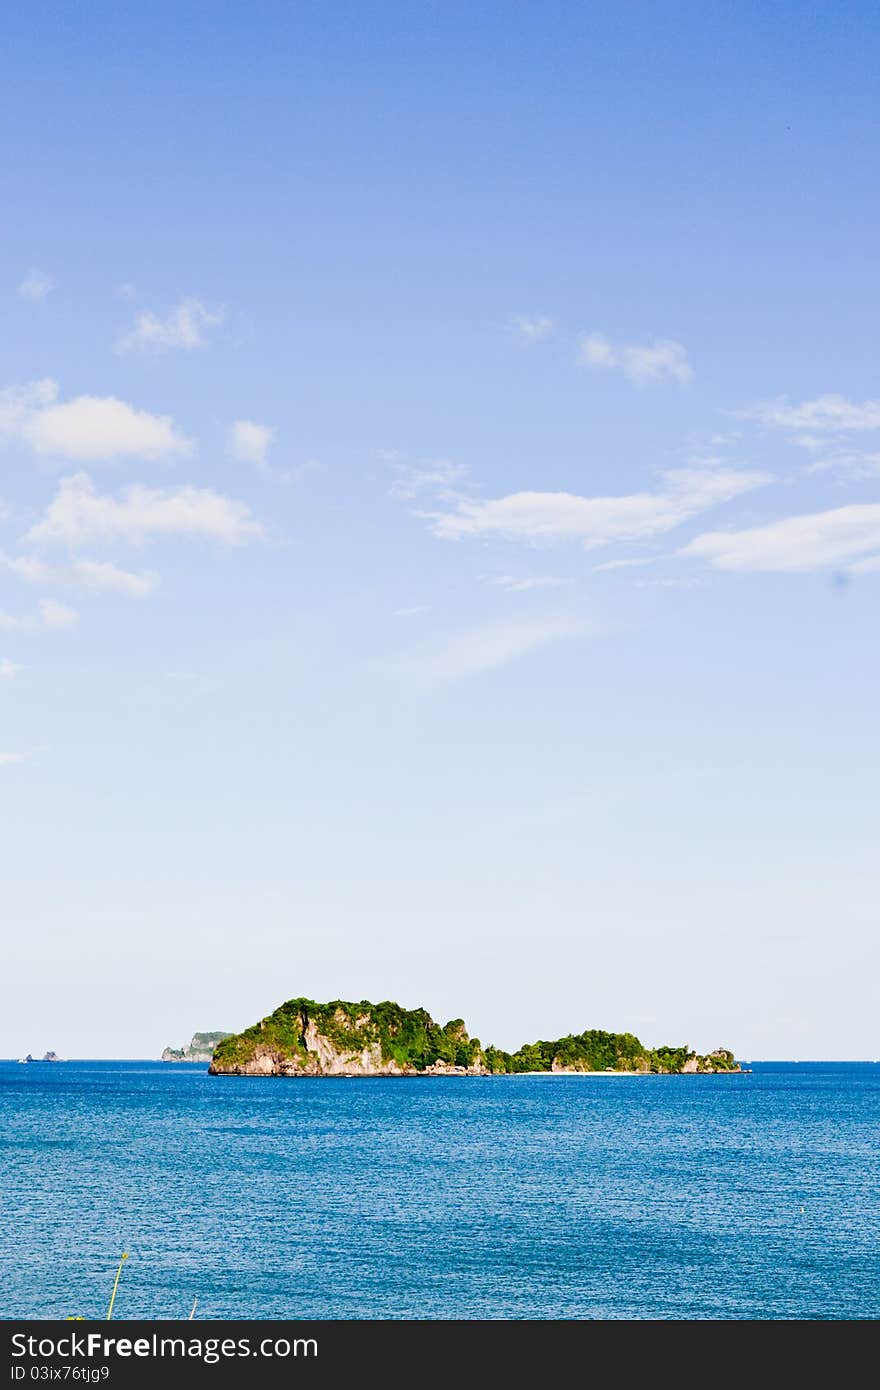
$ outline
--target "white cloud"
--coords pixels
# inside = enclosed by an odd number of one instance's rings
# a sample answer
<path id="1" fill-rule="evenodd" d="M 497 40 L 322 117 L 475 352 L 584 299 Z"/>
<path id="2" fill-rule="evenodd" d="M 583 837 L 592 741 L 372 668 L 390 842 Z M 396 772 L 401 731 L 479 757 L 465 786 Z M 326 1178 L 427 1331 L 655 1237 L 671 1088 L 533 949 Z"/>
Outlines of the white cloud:
<path id="1" fill-rule="evenodd" d="M 630 558 L 604 562 L 593 567 L 593 572 L 597 573 L 647 565 L 654 563 L 657 557 Z"/>
<path id="2" fill-rule="evenodd" d="M 66 569 L 71 586 L 93 592 L 110 592 L 133 598 L 145 598 L 155 591 L 159 583 L 159 577 L 153 572 L 133 573 L 122 569 L 111 562 L 82 559 L 73 562 Z"/>
<path id="3" fill-rule="evenodd" d="M 528 576 L 519 578 L 509 575 L 484 576 L 485 583 L 502 588 L 508 592 L 526 592 L 538 589 L 560 587 L 572 582 L 568 579 L 552 576 Z"/>
<path id="4" fill-rule="evenodd" d="M 72 608 L 53 599 L 40 600 L 36 614 L 12 615 L 0 609 L 0 631 L 9 631 L 29 633 L 45 629 L 70 629 L 78 623 L 78 613 Z"/>
<path id="5" fill-rule="evenodd" d="M 227 452 L 238 461 L 252 465 L 260 474 L 283 484 L 300 483 L 313 473 L 321 471 L 322 465 L 318 459 L 311 458 L 287 468 L 275 468 L 268 463 L 268 453 L 275 440 L 276 432 L 272 427 L 248 420 L 240 420 L 233 423 L 228 435 Z"/>
<path id="6" fill-rule="evenodd" d="M 43 302 L 55 286 L 53 279 L 46 273 L 37 269 L 31 269 L 18 286 L 17 293 L 23 299 L 33 302 Z"/>
<path id="7" fill-rule="evenodd" d="M 620 364 L 616 353 L 606 338 L 599 334 L 583 335 L 580 343 L 578 359 L 581 365 L 598 368 L 614 368 Z"/>
<path id="8" fill-rule="evenodd" d="M 832 471 L 843 474 L 855 479 L 868 479 L 880 476 L 880 452 L 849 452 L 839 451 L 816 460 L 807 467 L 806 472 L 812 474 Z"/>
<path id="9" fill-rule="evenodd" d="M 400 608 L 393 611 L 393 616 L 398 617 L 413 617 L 425 613 L 429 611 L 429 606 L 425 605 L 415 605 L 410 607 Z"/>
<path id="10" fill-rule="evenodd" d="M 40 600 L 38 605 L 43 625 L 48 628 L 59 629 L 66 629 L 76 626 L 79 620 L 79 614 L 71 607 L 53 599 Z"/>
<path id="11" fill-rule="evenodd" d="M 161 352 L 178 349 L 190 351 L 207 346 L 209 341 L 209 331 L 223 323 L 223 310 L 210 310 L 198 299 L 189 297 L 184 299 L 163 318 L 150 311 L 143 311 L 136 316 L 134 327 L 116 342 L 115 349 L 120 354 L 134 351 Z"/>
<path id="12" fill-rule="evenodd" d="M 798 404 L 791 404 L 786 396 L 782 396 L 736 413 L 744 418 L 753 419 L 766 426 L 808 432 L 801 442 L 807 447 L 815 447 L 815 441 L 809 437 L 809 431 L 831 432 L 880 430 L 880 400 L 867 400 L 861 403 L 852 402 L 837 394 L 827 394 Z"/>
<path id="13" fill-rule="evenodd" d="M 0 551 L 0 565 L 26 582 L 37 587 L 61 587 L 93 592 L 109 592 L 132 598 L 144 598 L 156 590 L 160 578 L 153 572 L 133 573 L 122 569 L 111 562 L 77 558 L 65 565 L 52 565 L 36 556 L 9 556 Z"/>
<path id="14" fill-rule="evenodd" d="M 74 548 L 83 544 L 124 542 L 141 544 L 156 536 L 203 536 L 231 545 L 240 545 L 261 535 L 262 529 L 245 504 L 208 489 L 185 486 L 173 489 L 153 489 L 136 484 L 124 490 L 119 497 L 98 493 L 87 473 L 79 473 L 62 480 L 43 520 L 32 527 L 25 537 L 31 542 L 43 544 L 66 544 Z"/>
<path id="15" fill-rule="evenodd" d="M 237 420 L 231 427 L 229 439 L 229 451 L 233 457 L 239 461 L 249 463 L 261 469 L 266 467 L 268 450 L 275 437 L 275 431 L 270 427 L 248 420 Z"/>
<path id="16" fill-rule="evenodd" d="M 439 498 L 457 498 L 456 486 L 464 481 L 468 471 L 466 466 L 446 460 L 425 460 L 418 467 L 400 463 L 394 463 L 396 475 L 390 490 L 392 496 L 409 500 L 414 498 L 421 492 L 435 492 Z"/>
<path id="17" fill-rule="evenodd" d="M 535 543 L 577 539 L 588 549 L 614 542 L 634 541 L 661 534 L 715 505 L 721 504 L 770 481 L 768 475 L 752 471 L 683 468 L 664 473 L 665 488 L 662 492 L 612 497 L 587 497 L 561 492 L 521 492 L 489 501 L 458 499 L 456 512 L 426 514 L 437 537 L 450 540 L 494 535 Z"/>
<path id="18" fill-rule="evenodd" d="M 11 680 L 20 674 L 25 668 L 5 658 L 0 660 L 0 679 Z"/>
<path id="19" fill-rule="evenodd" d="M 789 442 L 801 448 L 814 452 L 821 450 L 827 447 L 827 437 L 802 433 L 790 436 Z"/>
<path id="20" fill-rule="evenodd" d="M 80 396 L 68 402 L 33 413 L 22 430 L 23 437 L 39 455 L 53 455 L 76 461 L 102 462 L 125 456 L 154 460 L 190 454 L 191 443 L 176 433 L 169 417 L 156 416 L 111 397 Z"/>
<path id="21" fill-rule="evenodd" d="M 880 572 L 880 553 L 863 560 L 855 562 L 848 567 L 848 572 L 855 576 L 871 573 Z"/>
<path id="22" fill-rule="evenodd" d="M 37 454 L 82 462 L 105 462 L 124 457 L 134 457 L 154 461 L 190 455 L 192 443 L 176 431 L 170 417 L 153 415 L 112 397 L 80 396 L 58 404 L 58 385 L 48 378 L 22 386 L 9 387 L 0 392 L 0 437 L 25 443 Z"/>
<path id="23" fill-rule="evenodd" d="M 11 614 L 4 610 L 0 609 L 0 631 L 5 632 L 31 631 L 38 625 L 35 620 L 26 618 Z"/>
<path id="24" fill-rule="evenodd" d="M 649 344 L 614 345 L 600 333 L 582 335 L 579 346 L 578 361 L 581 365 L 594 369 L 619 370 L 629 379 L 639 385 L 671 379 L 683 384 L 690 381 L 693 375 L 685 347 L 674 340 L 658 339 Z"/>
<path id="25" fill-rule="evenodd" d="M 522 341 L 528 344 L 532 344 L 545 339 L 551 335 L 555 326 L 552 318 L 542 315 L 531 315 L 518 313 L 510 316 L 509 327 Z"/>
<path id="26" fill-rule="evenodd" d="M 57 383 L 48 377 L 22 385 L 13 385 L 0 389 L 0 439 L 10 439 L 20 436 L 25 424 L 34 411 L 50 406 L 55 402 L 58 392 Z"/>
<path id="27" fill-rule="evenodd" d="M 27 760 L 28 755 L 23 753 L 15 752 L 0 752 L 0 766 L 18 764 Z"/>
<path id="28" fill-rule="evenodd" d="M 449 683 L 503 666 L 544 646 L 560 640 L 594 634 L 598 630 L 583 619 L 569 615 L 555 615 L 477 626 L 458 633 L 446 634 L 420 644 L 382 666 L 385 674 L 410 686 L 425 687 Z"/>
<path id="29" fill-rule="evenodd" d="M 862 574 L 875 566 L 878 557 L 870 552 L 880 552 L 880 503 L 848 506 L 818 513 L 790 517 L 761 526 L 738 531 L 707 533 L 697 537 L 680 551 L 681 555 L 704 559 L 717 569 L 747 572 L 804 572 L 827 568 L 849 568 Z"/>

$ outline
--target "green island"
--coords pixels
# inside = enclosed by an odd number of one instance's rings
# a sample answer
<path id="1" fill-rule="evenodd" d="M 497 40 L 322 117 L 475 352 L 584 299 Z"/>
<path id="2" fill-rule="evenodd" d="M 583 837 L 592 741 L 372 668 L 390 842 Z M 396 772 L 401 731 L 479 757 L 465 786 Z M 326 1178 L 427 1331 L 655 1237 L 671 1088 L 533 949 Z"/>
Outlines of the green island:
<path id="1" fill-rule="evenodd" d="M 243 1032 L 220 1039 L 214 1049 L 209 1072 L 224 1076 L 326 1076 L 501 1075 L 531 1073 L 599 1073 L 678 1074 L 740 1072 L 733 1053 L 723 1048 L 702 1056 L 684 1046 L 648 1049 L 632 1034 L 591 1030 L 553 1040 L 525 1044 L 512 1054 L 470 1037 L 461 1018 L 439 1026 L 424 1009 L 408 1010 L 390 1000 L 378 1004 L 335 1000 L 326 1004 L 295 997 Z"/>

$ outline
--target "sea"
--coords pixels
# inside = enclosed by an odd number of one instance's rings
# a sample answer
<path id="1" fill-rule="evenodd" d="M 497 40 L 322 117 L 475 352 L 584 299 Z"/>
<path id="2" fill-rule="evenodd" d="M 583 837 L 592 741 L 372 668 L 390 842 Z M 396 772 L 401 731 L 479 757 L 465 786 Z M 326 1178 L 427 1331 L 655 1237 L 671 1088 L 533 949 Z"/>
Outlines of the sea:
<path id="1" fill-rule="evenodd" d="M 0 1062 L 0 1308 L 5 1318 L 104 1317 L 120 1255 L 127 1252 L 113 1317 L 199 1319 L 875 1319 L 880 1309 L 880 1064 L 750 1062 L 747 1074 L 711 1076 L 550 1076 L 333 1079 L 211 1078 L 205 1066 L 131 1061 L 20 1065 Z"/>

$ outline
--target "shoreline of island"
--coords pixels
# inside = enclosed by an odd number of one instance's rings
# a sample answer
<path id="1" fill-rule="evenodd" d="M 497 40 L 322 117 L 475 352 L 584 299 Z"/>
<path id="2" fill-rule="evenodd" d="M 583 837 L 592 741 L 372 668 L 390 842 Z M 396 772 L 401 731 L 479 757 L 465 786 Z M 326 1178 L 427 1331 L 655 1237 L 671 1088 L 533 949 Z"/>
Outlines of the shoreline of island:
<path id="1" fill-rule="evenodd" d="M 465 1070 L 433 1071 L 429 1069 L 402 1071 L 336 1071 L 330 1072 L 280 1071 L 224 1071 L 209 1067 L 209 1073 L 214 1076 L 312 1081 L 355 1080 L 397 1081 L 408 1080 L 478 1080 L 569 1079 L 573 1078 L 594 1079 L 636 1078 L 653 1079 L 678 1077 L 739 1076 L 749 1074 L 753 1069 L 737 1065 L 715 1071 L 690 1072 L 672 1071 L 597 1070 L 593 1071 L 576 1069 L 551 1071 L 496 1072 Z"/>

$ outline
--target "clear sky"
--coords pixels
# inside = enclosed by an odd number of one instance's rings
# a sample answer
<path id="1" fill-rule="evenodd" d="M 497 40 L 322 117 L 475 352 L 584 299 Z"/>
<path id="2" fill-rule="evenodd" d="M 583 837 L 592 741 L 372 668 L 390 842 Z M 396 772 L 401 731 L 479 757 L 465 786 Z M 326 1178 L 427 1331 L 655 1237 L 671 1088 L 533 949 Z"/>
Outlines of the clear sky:
<path id="1" fill-rule="evenodd" d="M 149 1056 L 201 1029 L 244 1027 L 292 995 L 401 1000 L 504 1046 L 593 1027 L 635 1031 L 648 1043 L 728 1044 L 742 1057 L 878 1057 L 878 688 L 880 684 L 880 406 L 877 283 L 880 10 L 870 3 L 508 3 L 407 0 L 32 4 L 7 8 L 0 57 L 3 210 L 0 246 L 0 907 L 3 938 L 0 1055 Z"/>

